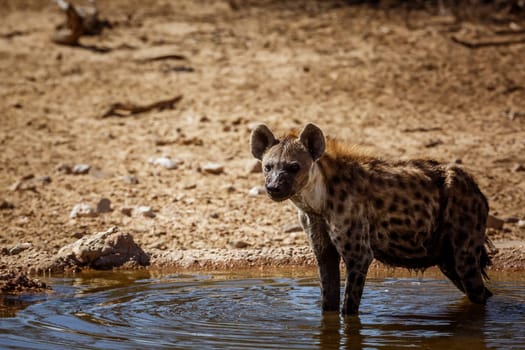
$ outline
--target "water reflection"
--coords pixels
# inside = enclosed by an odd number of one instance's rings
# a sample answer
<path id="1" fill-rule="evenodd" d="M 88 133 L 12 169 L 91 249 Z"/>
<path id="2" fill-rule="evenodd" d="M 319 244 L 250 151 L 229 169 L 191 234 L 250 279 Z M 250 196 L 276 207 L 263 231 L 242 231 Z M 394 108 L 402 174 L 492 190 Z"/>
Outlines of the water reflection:
<path id="1" fill-rule="evenodd" d="M 492 284 L 495 295 L 486 306 L 473 305 L 448 282 L 443 279 L 425 278 L 401 278 L 376 276 L 367 280 L 360 316 L 342 317 L 337 313 L 321 313 L 317 278 L 314 273 L 289 276 L 199 275 L 158 275 L 147 272 L 137 273 L 97 273 L 69 278 L 51 280 L 56 292 L 29 306 L 21 300 L 15 301 L 9 318 L 0 318 L 0 331 L 3 346 L 29 348 L 97 348 L 128 349 L 144 348 L 181 349 L 254 349 L 394 349 L 407 347 L 437 349 L 494 349 L 525 348 L 525 307 L 523 301 L 525 282 L 496 281 Z"/>

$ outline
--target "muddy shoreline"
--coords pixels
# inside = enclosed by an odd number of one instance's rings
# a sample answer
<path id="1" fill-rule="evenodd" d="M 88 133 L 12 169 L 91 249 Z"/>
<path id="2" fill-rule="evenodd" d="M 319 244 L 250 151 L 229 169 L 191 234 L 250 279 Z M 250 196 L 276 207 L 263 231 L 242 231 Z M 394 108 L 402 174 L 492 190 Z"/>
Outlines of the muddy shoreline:
<path id="1" fill-rule="evenodd" d="M 257 249 L 236 249 L 189 250 L 169 252 L 155 249 L 146 252 L 150 258 L 149 263 L 143 267 L 135 264 L 125 264 L 114 269 L 121 270 L 145 269 L 167 271 L 191 271 L 196 272 L 238 270 L 272 270 L 278 268 L 301 268 L 316 269 L 316 262 L 309 246 L 298 247 Z M 21 254 L 16 263 L 2 263 L 2 270 L 14 270 L 28 272 L 33 275 L 61 274 L 76 271 L 89 270 L 90 267 L 83 268 L 75 265 L 65 267 L 56 263 L 56 258 L 44 252 L 37 252 L 29 250 Z M 492 264 L 488 269 L 489 273 L 493 271 L 525 271 L 525 241 L 496 241 L 495 246 L 496 250 L 492 257 Z M 407 270 L 400 267 L 396 268 L 384 265 L 375 260 L 370 267 L 371 271 L 388 269 Z"/>

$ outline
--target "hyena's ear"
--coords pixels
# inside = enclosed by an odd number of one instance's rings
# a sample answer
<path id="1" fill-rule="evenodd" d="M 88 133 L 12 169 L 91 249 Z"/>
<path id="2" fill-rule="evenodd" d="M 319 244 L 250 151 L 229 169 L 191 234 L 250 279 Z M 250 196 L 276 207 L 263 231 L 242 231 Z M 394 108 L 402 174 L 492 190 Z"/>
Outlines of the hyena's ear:
<path id="1" fill-rule="evenodd" d="M 320 128 L 316 125 L 312 123 L 308 123 L 301 132 L 299 138 L 301 142 L 307 149 L 310 153 L 314 161 L 320 158 L 323 154 L 325 150 L 325 138 L 323 133 Z"/>
<path id="2" fill-rule="evenodd" d="M 261 160 L 264 153 L 268 148 L 278 143 L 273 134 L 267 126 L 263 124 L 258 124 L 253 130 L 251 134 L 250 143 L 251 151 L 254 157 Z"/>

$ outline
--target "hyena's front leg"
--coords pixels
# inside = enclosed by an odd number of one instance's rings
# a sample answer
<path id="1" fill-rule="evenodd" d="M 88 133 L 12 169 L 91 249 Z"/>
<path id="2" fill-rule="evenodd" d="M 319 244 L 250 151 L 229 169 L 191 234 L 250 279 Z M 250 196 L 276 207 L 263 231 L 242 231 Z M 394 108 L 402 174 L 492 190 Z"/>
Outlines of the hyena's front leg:
<path id="1" fill-rule="evenodd" d="M 319 217 L 308 215 L 299 210 L 299 216 L 301 224 L 309 239 L 318 264 L 321 285 L 322 299 L 322 307 L 323 311 L 335 311 L 339 310 L 340 298 L 340 274 L 339 265 L 340 257 L 338 251 L 332 243 L 328 232 L 328 228 L 325 222 Z"/>
<path id="2" fill-rule="evenodd" d="M 346 315 L 357 315 L 368 269 L 373 259 L 373 254 L 369 240 L 369 227 L 367 222 L 356 222 L 340 231 L 334 237 L 337 243 L 337 249 L 343 258 L 346 268 L 346 279 L 345 286 L 344 301 L 342 313 Z"/>

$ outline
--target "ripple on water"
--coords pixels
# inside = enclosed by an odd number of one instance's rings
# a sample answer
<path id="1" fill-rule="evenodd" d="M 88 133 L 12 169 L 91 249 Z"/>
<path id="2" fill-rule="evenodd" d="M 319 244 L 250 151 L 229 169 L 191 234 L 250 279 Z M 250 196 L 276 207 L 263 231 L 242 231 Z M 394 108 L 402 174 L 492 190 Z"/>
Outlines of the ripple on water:
<path id="1" fill-rule="evenodd" d="M 124 349 L 149 348 L 192 349 L 255 349 L 295 349 L 346 348 L 387 349 L 403 347 L 445 349 L 525 348 L 525 308 L 524 304 L 525 282 L 493 282 L 492 288 L 496 294 L 485 307 L 471 304 L 446 280 L 427 278 L 368 278 L 363 297 L 360 316 L 341 319 L 337 313 L 321 314 L 318 282 L 315 276 L 290 277 L 234 278 L 217 275 L 172 275 L 152 277 L 113 273 L 92 278 L 52 279 L 52 284 L 57 293 L 40 300 L 17 313 L 15 317 L 0 318 L 0 332 L 3 346 L 9 348 L 38 348 L 69 349 L 73 348 Z"/>

